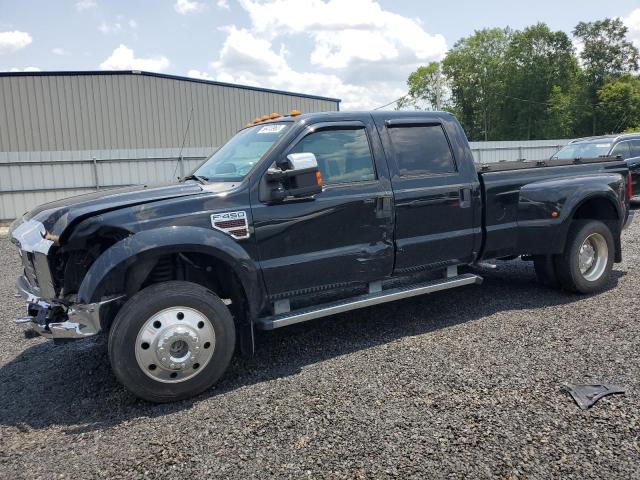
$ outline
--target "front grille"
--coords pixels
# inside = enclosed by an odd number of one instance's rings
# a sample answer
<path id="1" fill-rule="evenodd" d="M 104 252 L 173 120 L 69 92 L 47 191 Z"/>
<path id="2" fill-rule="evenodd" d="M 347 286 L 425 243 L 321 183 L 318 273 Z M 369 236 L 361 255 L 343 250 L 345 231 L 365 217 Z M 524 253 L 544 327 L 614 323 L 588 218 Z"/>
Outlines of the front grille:
<path id="1" fill-rule="evenodd" d="M 35 268 L 33 260 L 33 253 L 22 251 L 21 254 L 25 277 L 31 285 L 35 287 L 39 287 Z"/>

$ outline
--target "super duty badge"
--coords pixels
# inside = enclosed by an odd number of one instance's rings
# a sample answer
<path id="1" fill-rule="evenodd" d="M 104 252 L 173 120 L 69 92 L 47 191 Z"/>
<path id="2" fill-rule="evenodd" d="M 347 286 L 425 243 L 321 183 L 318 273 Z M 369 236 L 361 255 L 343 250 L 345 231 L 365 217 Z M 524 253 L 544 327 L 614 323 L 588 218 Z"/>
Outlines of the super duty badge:
<path id="1" fill-rule="evenodd" d="M 250 237 L 248 226 L 247 216 L 245 211 L 236 211 L 232 212 L 228 212 L 216 214 L 212 214 L 211 217 L 212 227 L 226 233 L 237 239 L 245 239 Z"/>

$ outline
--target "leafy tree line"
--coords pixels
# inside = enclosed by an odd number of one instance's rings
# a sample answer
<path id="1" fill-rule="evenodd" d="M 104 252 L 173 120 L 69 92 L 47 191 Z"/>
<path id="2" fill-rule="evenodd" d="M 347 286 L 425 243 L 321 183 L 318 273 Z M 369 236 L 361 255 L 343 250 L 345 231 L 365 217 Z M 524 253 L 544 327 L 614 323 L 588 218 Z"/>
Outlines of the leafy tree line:
<path id="1" fill-rule="evenodd" d="M 639 52 L 626 37 L 627 29 L 620 19 L 605 19 L 600 21 L 579 23 L 571 33 L 581 48 L 579 55 L 566 32 L 552 30 L 543 22 L 520 30 L 494 28 L 481 30 L 457 42 L 441 62 L 433 62 L 412 72 L 407 81 L 409 93 L 398 102 L 397 109 L 447 110 L 457 115 L 471 140 L 500 140 L 566 138 L 617 132 L 640 128 L 640 99 Z"/>

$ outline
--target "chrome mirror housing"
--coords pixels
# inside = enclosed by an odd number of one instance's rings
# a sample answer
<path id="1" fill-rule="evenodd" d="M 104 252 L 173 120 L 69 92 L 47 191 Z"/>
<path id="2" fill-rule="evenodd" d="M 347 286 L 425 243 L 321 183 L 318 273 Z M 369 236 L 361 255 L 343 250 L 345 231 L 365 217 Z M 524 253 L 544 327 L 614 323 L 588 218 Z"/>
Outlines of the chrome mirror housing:
<path id="1" fill-rule="evenodd" d="M 308 169 L 318 169 L 318 163 L 316 158 L 314 154 L 309 152 L 305 152 L 303 153 L 292 153 L 287 155 L 286 160 L 286 170 L 291 170 L 298 171 Z"/>

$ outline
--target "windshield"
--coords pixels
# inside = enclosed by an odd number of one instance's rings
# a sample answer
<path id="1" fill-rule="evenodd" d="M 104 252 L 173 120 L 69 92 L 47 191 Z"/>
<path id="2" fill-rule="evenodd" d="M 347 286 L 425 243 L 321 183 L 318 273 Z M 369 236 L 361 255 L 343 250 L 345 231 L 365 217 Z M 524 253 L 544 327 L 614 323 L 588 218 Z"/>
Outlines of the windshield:
<path id="1" fill-rule="evenodd" d="M 552 158 L 555 159 L 564 159 L 587 158 L 596 158 L 602 156 L 607 156 L 611 147 L 611 142 L 601 141 L 599 142 L 588 142 L 571 144 L 567 145 L 557 152 Z"/>
<path id="2" fill-rule="evenodd" d="M 272 123 L 263 125 L 257 125 L 240 131 L 203 163 L 193 174 L 207 181 L 241 181 L 264 155 L 284 134 L 290 128 L 290 123 Z"/>

